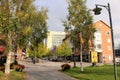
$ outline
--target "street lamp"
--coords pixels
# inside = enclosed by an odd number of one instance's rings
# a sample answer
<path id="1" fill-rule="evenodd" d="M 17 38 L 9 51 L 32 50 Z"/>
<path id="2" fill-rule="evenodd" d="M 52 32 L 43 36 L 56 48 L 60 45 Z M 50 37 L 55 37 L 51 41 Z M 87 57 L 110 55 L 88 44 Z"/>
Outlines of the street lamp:
<path id="1" fill-rule="evenodd" d="M 107 9 L 109 14 L 109 18 L 111 30 L 112 42 L 113 58 L 114 68 L 114 74 L 115 80 L 117 80 L 117 73 L 116 64 L 115 57 L 114 44 L 113 33 L 112 20 L 110 6 L 109 2 L 107 6 L 106 5 L 102 5 L 96 4 L 96 8 L 94 9 L 93 10 L 94 14 L 97 15 L 101 14 L 101 12 L 99 12 L 103 9 L 97 6 L 99 6 L 103 7 Z"/>

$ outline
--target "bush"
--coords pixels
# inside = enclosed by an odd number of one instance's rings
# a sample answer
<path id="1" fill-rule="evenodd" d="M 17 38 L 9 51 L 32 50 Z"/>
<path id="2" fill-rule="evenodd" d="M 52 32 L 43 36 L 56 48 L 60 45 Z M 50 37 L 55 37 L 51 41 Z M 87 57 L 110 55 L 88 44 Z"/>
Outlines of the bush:
<path id="1" fill-rule="evenodd" d="M 6 64 L 6 58 L 7 60 L 6 56 L 1 56 L 0 59 L 0 66 L 4 66 L 5 62 Z"/>
<path id="2" fill-rule="evenodd" d="M 18 65 L 18 61 L 16 60 L 14 60 L 14 62 L 10 64 L 10 69 L 14 69 L 14 67 L 12 66 L 17 65 Z"/>
<path id="3" fill-rule="evenodd" d="M 62 64 L 61 66 L 63 71 L 67 70 L 71 68 L 71 65 L 67 64 Z"/>
<path id="4" fill-rule="evenodd" d="M 5 67 L 6 66 L 0 66 L 0 71 L 4 71 Z"/>
<path id="5" fill-rule="evenodd" d="M 14 60 L 13 64 L 17 65 L 18 63 L 18 61 L 16 60 Z"/>
<path id="6" fill-rule="evenodd" d="M 15 71 L 24 71 L 22 70 L 26 67 L 25 66 L 21 64 L 16 64 L 18 65 L 11 65 L 11 69 L 15 69 Z"/>

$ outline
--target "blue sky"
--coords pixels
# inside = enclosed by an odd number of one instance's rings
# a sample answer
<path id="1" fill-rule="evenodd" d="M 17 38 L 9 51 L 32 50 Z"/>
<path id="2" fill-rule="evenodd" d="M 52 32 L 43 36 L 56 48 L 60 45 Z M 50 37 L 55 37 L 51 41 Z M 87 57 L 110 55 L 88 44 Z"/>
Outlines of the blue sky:
<path id="1" fill-rule="evenodd" d="M 49 19 L 47 21 L 49 28 L 49 30 L 56 31 L 64 31 L 64 27 L 62 25 L 61 20 L 67 19 L 66 18 L 67 13 L 68 15 L 67 8 L 67 4 L 66 0 L 36 0 L 36 3 L 35 3 L 38 9 L 40 9 L 41 6 L 48 8 L 48 12 L 49 10 L 48 15 Z M 99 4 L 108 6 L 107 5 L 107 3 L 110 3 L 111 11 L 113 26 L 114 31 L 114 35 L 118 37 L 120 33 L 120 8 L 119 10 L 120 4 L 120 0 L 87 0 L 87 4 L 86 4 L 89 9 L 91 9 L 95 8 L 95 4 Z M 99 20 L 102 20 L 109 25 L 109 16 L 107 10 L 104 8 L 102 8 L 102 11 L 100 15 L 93 15 L 94 19 L 94 23 L 95 22 Z"/>

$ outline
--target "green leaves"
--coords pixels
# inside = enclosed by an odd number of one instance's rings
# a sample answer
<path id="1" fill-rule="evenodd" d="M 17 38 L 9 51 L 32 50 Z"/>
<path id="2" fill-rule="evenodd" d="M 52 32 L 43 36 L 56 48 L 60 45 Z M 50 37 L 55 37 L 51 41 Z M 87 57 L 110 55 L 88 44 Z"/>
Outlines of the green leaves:
<path id="1" fill-rule="evenodd" d="M 47 17 L 47 13 L 46 9 L 43 9 L 42 7 L 41 11 L 37 11 L 35 10 L 31 11 L 30 15 L 29 13 L 30 17 L 29 17 L 31 20 L 29 24 L 30 25 L 32 29 L 31 36 L 31 42 L 34 46 L 38 46 L 39 43 L 43 42 L 43 41 L 47 36 L 47 30 L 48 32 L 47 27 L 47 22 L 46 24 Z"/>
<path id="2" fill-rule="evenodd" d="M 57 56 L 62 56 L 60 57 L 65 56 L 70 56 L 72 52 L 70 47 L 67 42 L 66 42 L 62 43 L 62 44 L 58 46 L 56 50 Z"/>
<path id="3" fill-rule="evenodd" d="M 38 57 L 47 56 L 49 52 L 49 51 L 46 46 L 42 43 L 38 44 L 38 47 L 35 47 L 35 48 L 28 51 L 31 58 L 32 57 Z"/>

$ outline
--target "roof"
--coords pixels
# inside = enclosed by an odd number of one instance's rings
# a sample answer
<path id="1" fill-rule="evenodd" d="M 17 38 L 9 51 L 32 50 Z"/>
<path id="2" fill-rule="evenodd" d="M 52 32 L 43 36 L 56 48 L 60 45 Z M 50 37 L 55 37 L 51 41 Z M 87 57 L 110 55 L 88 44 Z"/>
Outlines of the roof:
<path id="1" fill-rule="evenodd" d="M 111 29 L 111 27 L 103 21 L 101 20 L 98 21 L 94 23 L 100 22 L 107 26 L 107 27 Z"/>

